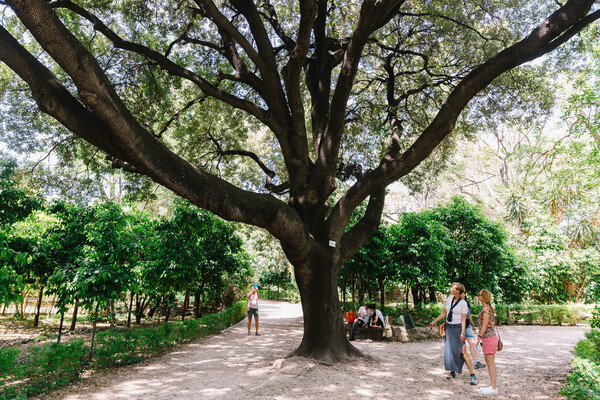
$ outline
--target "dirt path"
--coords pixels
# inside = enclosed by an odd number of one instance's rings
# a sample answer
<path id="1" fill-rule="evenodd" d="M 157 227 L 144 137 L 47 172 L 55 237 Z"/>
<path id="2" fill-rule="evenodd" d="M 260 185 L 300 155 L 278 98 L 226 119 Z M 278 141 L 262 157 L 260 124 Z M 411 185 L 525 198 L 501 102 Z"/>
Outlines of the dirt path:
<path id="1" fill-rule="evenodd" d="M 166 355 L 133 366 L 100 372 L 70 387 L 43 397 L 44 399 L 81 400 L 137 399 L 144 400 L 173 399 L 268 399 L 279 400 L 346 399 L 395 399 L 471 399 L 486 398 L 479 393 L 479 388 L 489 384 L 487 369 L 477 370 L 480 384 L 474 387 L 468 384 L 468 370 L 451 382 L 445 379 L 441 340 L 408 343 L 378 342 L 371 343 L 356 341 L 355 345 L 375 359 L 370 361 L 362 360 L 346 364 L 329 367 L 298 358 L 280 360 L 300 343 L 302 333 L 301 310 L 298 305 L 261 301 L 261 336 L 247 336 L 246 320 L 215 336 L 181 347 Z M 502 326 L 501 335 L 506 348 L 497 355 L 499 394 L 498 399 L 555 399 L 569 369 L 570 352 L 575 342 L 583 337 L 585 327 Z"/>

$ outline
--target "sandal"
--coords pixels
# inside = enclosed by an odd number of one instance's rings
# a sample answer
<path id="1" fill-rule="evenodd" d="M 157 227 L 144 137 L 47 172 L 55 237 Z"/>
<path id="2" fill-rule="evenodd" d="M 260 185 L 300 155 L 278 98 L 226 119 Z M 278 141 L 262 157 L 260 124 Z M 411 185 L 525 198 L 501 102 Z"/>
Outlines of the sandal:
<path id="1" fill-rule="evenodd" d="M 470 382 L 468 382 L 472 385 L 477 385 L 477 379 L 475 375 L 473 374 L 471 374 L 470 377 Z"/>
<path id="2" fill-rule="evenodd" d="M 447 379 L 454 379 L 456 376 L 455 372 L 453 371 L 452 371 L 448 374 Z"/>

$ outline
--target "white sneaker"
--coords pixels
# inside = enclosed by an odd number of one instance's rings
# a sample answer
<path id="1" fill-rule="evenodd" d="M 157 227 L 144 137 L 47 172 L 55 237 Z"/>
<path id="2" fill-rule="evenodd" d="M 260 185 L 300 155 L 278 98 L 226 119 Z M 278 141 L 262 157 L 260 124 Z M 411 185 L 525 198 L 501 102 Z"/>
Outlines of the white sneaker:
<path id="1" fill-rule="evenodd" d="M 485 395 L 498 395 L 498 390 L 497 388 L 495 389 L 490 386 L 489 386 L 482 389 L 481 390 L 482 394 Z"/>

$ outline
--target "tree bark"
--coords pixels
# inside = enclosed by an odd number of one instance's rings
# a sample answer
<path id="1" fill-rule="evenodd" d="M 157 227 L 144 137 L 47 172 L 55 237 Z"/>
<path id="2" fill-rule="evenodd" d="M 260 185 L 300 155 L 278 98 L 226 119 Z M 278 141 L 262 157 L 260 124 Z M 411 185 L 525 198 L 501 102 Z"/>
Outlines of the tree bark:
<path id="1" fill-rule="evenodd" d="M 302 301 L 302 306 L 304 318 L 304 334 L 301 344 L 291 355 L 306 357 L 328 365 L 338 362 L 344 362 L 363 355 L 360 351 L 350 344 L 345 333 L 342 311 L 337 291 L 338 274 L 340 266 L 335 264 L 325 249 L 319 254 L 311 258 L 308 264 L 295 268 L 295 274 Z"/>

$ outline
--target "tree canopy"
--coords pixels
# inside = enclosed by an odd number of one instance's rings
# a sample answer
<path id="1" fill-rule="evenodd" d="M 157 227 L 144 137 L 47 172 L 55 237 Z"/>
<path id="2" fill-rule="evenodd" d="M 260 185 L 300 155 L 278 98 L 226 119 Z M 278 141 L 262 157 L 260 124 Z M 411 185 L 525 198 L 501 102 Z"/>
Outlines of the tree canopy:
<path id="1" fill-rule="evenodd" d="M 27 129 L 47 127 L 57 146 L 78 136 L 104 152 L 112 167 L 143 174 L 193 203 L 224 218 L 264 228 L 277 238 L 293 266 L 303 301 L 305 333 L 297 354 L 332 363 L 358 353 L 346 340 L 338 320 L 337 275 L 343 263 L 351 258 L 376 230 L 382 215 L 386 186 L 411 172 L 456 130 L 467 133 L 481 123 L 493 123 L 517 104 L 529 104 L 544 86 L 537 78 L 535 67 L 515 68 L 556 49 L 600 17 L 596 0 L 542 1 L 488 1 L 478 4 L 453 1 L 366 0 L 337 3 L 321 0 L 299 2 L 234 0 L 227 1 L 197 0 L 187 2 L 2 0 L 7 7 L 0 29 L 0 60 L 22 79 L 13 85 L 26 85 L 32 97 L 25 103 L 7 98 L 7 105 L 33 104 L 60 123 L 60 128 L 43 118 Z M 222 160 L 228 158 L 228 171 L 240 170 L 234 156 L 250 158 L 265 178 L 263 188 L 258 187 L 257 173 L 251 177 L 221 173 Z M 347 229 L 353 210 L 368 198 L 368 206 L 358 223 Z M 4 125 L 24 130 L 15 112 Z M 81 143 L 78 152 L 95 153 Z M 526 87 L 521 96 L 513 96 L 517 87 Z"/>

